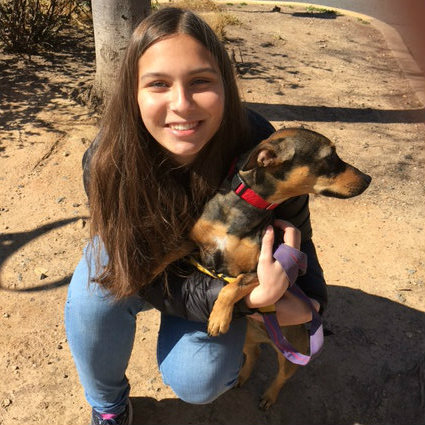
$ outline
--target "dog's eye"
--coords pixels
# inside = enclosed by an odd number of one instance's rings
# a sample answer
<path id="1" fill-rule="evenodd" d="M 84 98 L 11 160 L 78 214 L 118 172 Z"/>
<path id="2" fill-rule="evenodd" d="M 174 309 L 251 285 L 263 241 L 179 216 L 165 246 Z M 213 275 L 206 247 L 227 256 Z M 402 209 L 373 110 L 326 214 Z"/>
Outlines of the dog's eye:
<path id="1" fill-rule="evenodd" d="M 337 156 L 335 151 L 332 151 L 330 155 L 327 155 L 329 156 L 325 159 L 328 161 L 332 162 L 336 160 L 337 160 Z"/>
<path id="2" fill-rule="evenodd" d="M 341 173 L 345 167 L 345 163 L 340 159 L 333 149 L 332 152 L 324 158 L 322 160 L 319 165 L 317 170 L 320 175 L 328 176 L 332 176 Z"/>

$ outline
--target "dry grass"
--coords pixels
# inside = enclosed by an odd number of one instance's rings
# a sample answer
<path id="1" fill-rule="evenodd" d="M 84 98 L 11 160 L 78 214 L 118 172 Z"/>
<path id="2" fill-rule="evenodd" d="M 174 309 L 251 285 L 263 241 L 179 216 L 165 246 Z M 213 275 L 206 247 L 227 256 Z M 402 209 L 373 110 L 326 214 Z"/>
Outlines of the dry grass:
<path id="1" fill-rule="evenodd" d="M 199 12 L 218 12 L 221 10 L 220 6 L 215 3 L 211 0 L 179 0 L 171 3 L 176 7 L 187 9 Z"/>
<path id="2" fill-rule="evenodd" d="M 221 40 L 224 40 L 226 35 L 225 28 L 230 25 L 241 25 L 240 21 L 234 16 L 228 13 L 223 12 L 222 8 L 211 0 L 180 0 L 172 3 L 173 6 L 194 11 L 200 15 L 210 26 Z"/>

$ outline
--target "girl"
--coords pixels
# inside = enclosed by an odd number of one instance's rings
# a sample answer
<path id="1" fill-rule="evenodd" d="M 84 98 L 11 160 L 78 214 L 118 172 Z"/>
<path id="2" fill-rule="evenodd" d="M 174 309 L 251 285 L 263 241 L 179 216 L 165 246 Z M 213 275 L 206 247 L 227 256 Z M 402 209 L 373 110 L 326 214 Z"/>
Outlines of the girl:
<path id="1" fill-rule="evenodd" d="M 244 316 L 257 308 L 277 302 L 279 323 L 288 325 L 307 322 L 312 319 L 308 307 L 285 291 L 288 285 L 286 273 L 272 257 L 274 237 L 272 227 L 265 231 L 257 273 L 261 284 L 235 306 L 235 317 L 228 333 L 214 338 L 208 337 L 205 324 L 223 282 L 201 273 L 182 261 L 173 264 L 153 282 L 151 273 L 162 261 L 164 257 L 184 243 L 193 224 L 201 213 L 205 202 L 214 195 L 235 157 L 253 146 L 274 131 L 272 126 L 259 115 L 244 109 L 240 100 L 230 61 L 223 47 L 207 24 L 193 13 L 174 8 L 165 8 L 145 19 L 134 31 L 124 58 L 117 86 L 105 115 L 99 135 L 84 156 L 84 181 L 90 202 L 92 239 L 72 277 L 65 312 L 66 331 L 71 350 L 87 400 L 92 408 L 92 424 L 131 424 L 130 387 L 125 375 L 134 340 L 136 314 L 151 304 L 162 311 L 158 342 L 158 363 L 164 380 L 182 400 L 192 403 L 209 403 L 234 385 L 242 362 L 246 323 Z M 284 242 L 307 253 L 309 260 L 308 273 L 297 281 L 319 309 L 326 304 L 326 287 L 312 242 L 307 196 L 289 199 L 276 209 L 276 216 L 292 222 L 300 231 L 285 221 L 275 223 L 284 230 Z"/>

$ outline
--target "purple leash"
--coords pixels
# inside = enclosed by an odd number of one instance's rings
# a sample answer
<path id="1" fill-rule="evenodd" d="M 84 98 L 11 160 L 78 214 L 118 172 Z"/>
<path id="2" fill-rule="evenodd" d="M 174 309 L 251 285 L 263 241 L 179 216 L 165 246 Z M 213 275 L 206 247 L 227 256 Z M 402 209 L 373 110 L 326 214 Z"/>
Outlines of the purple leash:
<path id="1" fill-rule="evenodd" d="M 311 301 L 295 283 L 296 278 L 300 275 L 305 274 L 307 266 L 307 255 L 298 250 L 285 244 L 281 244 L 274 253 L 273 256 L 281 265 L 284 269 L 288 277 L 290 284 L 288 290 L 310 306 L 312 313 L 312 319 L 309 331 L 310 349 L 310 354 L 306 355 L 297 351 L 282 334 L 275 312 L 262 313 L 266 329 L 270 337 L 274 343 L 286 358 L 293 363 L 304 366 L 309 363 L 311 359 L 321 351 L 324 340 L 323 327 L 320 315 L 318 314 Z"/>

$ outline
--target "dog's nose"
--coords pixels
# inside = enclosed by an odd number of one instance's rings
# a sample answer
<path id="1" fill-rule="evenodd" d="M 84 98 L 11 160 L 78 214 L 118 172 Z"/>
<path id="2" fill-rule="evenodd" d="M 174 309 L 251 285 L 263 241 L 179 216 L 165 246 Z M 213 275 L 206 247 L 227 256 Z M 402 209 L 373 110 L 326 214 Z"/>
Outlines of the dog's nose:
<path id="1" fill-rule="evenodd" d="M 371 183 L 372 179 L 372 177 L 366 174 L 364 174 L 363 177 L 365 181 L 367 184 L 368 186 Z"/>

